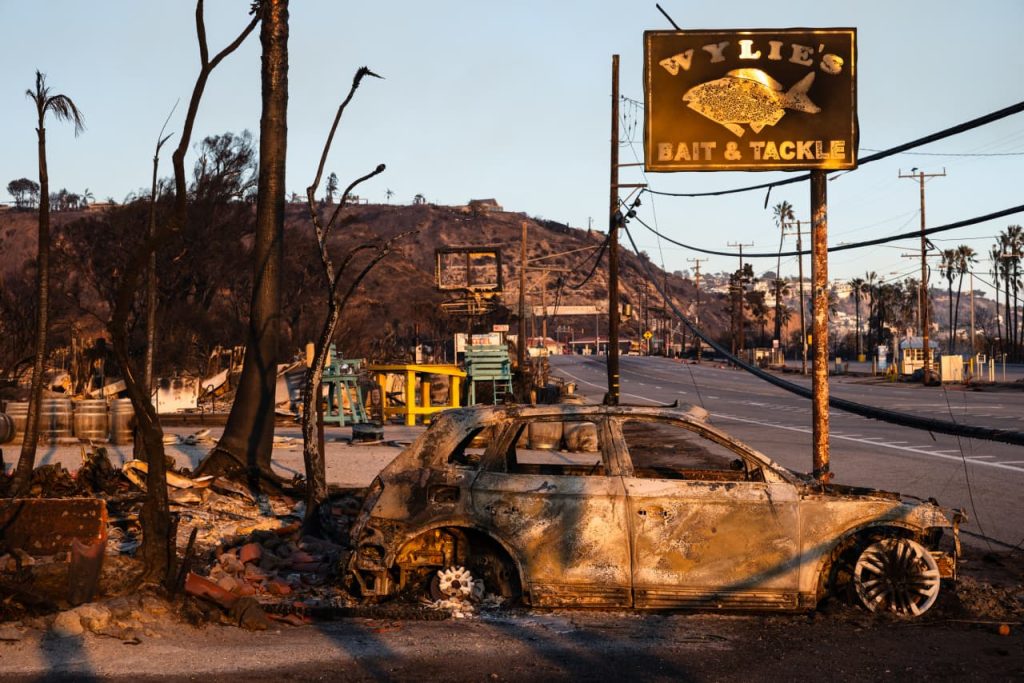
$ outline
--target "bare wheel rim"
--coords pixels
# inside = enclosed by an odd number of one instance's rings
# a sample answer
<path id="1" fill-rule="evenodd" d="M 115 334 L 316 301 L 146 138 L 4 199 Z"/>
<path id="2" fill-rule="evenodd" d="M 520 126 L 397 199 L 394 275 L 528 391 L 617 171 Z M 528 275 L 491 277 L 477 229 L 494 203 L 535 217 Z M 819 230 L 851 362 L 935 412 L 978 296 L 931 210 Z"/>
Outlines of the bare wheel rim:
<path id="1" fill-rule="evenodd" d="M 940 587 L 940 575 L 937 564 L 929 552 L 914 540 L 901 538 L 886 538 L 874 543 L 863 550 L 854 566 L 853 581 L 856 593 L 861 603 L 872 612 L 888 611 L 903 617 L 916 617 L 927 611 L 936 601 Z"/>

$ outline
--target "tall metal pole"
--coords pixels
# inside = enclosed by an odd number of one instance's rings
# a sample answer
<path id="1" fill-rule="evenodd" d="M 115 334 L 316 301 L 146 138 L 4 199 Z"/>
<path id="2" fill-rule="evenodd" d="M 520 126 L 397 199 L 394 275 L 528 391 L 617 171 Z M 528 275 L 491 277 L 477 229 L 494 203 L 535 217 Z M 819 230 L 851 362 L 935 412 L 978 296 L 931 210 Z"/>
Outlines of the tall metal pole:
<path id="1" fill-rule="evenodd" d="M 608 302 L 609 324 L 609 337 L 607 359 L 607 373 L 608 389 L 606 401 L 609 405 L 617 405 L 619 401 L 619 314 L 618 269 L 618 231 L 621 214 L 618 209 L 618 148 L 619 140 L 618 117 L 619 83 L 619 55 L 615 54 L 612 58 L 611 133 L 610 140 L 610 194 L 609 217 L 609 297 Z"/>
<path id="2" fill-rule="evenodd" d="M 812 169 L 811 173 L 812 247 L 812 292 L 813 312 L 812 333 L 814 344 L 812 387 L 812 416 L 813 476 L 824 484 L 832 478 L 829 463 L 829 411 L 828 358 L 828 302 L 827 215 L 827 194 L 826 171 Z"/>

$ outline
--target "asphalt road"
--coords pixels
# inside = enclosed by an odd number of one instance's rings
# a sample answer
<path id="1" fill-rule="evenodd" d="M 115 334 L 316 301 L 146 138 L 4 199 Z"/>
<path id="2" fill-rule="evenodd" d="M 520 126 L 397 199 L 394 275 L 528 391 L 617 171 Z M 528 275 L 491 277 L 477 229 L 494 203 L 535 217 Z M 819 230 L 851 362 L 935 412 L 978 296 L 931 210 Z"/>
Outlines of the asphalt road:
<path id="1" fill-rule="evenodd" d="M 838 483 L 880 488 L 922 498 L 935 497 L 942 506 L 965 509 L 971 519 L 964 526 L 966 542 L 986 548 L 988 538 L 1013 547 L 1024 542 L 1024 448 L 988 441 L 959 438 L 895 425 L 831 409 L 830 414 L 830 461 Z M 769 384 L 741 370 L 717 364 L 689 364 L 664 358 L 624 356 L 620 360 L 621 402 L 645 405 L 675 401 L 699 405 L 710 411 L 712 423 L 753 446 L 786 467 L 804 472 L 812 470 L 810 401 Z M 837 376 L 829 380 L 832 395 L 861 403 L 948 421 L 1006 429 L 1024 430 L 1024 390 L 968 391 L 959 386 L 935 387 L 889 383 L 869 377 Z M 605 357 L 557 356 L 550 358 L 553 373 L 577 384 L 579 392 L 599 402 L 607 388 Z M 811 379 L 789 373 L 785 378 L 809 387 Z"/>

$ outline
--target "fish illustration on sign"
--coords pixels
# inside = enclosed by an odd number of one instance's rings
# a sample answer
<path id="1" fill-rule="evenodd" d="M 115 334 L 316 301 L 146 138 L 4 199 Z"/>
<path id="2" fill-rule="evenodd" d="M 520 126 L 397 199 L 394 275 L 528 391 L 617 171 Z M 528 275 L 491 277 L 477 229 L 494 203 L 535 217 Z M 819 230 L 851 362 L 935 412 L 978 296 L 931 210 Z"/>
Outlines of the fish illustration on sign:
<path id="1" fill-rule="evenodd" d="M 745 131 L 741 124 L 749 124 L 754 133 L 758 133 L 766 126 L 774 126 L 784 115 L 786 109 L 815 114 L 822 110 L 809 99 L 807 93 L 815 78 L 815 72 L 811 72 L 785 92 L 783 86 L 762 70 L 753 68 L 730 70 L 725 77 L 697 85 L 689 89 L 682 98 L 691 109 L 726 128 L 737 136 L 742 137 Z"/>

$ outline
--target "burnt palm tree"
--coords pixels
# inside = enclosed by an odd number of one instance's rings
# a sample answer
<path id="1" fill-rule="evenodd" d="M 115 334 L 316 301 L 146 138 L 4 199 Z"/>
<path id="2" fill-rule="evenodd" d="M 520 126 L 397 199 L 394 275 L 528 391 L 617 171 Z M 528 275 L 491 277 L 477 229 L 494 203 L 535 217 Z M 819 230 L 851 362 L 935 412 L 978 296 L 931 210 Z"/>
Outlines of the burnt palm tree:
<path id="1" fill-rule="evenodd" d="M 41 402 L 47 341 L 49 288 L 50 212 L 46 146 L 45 118 L 49 114 L 59 121 L 67 121 L 73 124 L 76 136 L 85 129 L 82 114 L 72 100 L 65 95 L 51 93 L 44 74 L 37 70 L 35 89 L 26 90 L 26 95 L 36 106 L 38 121 L 37 133 L 40 198 L 38 221 L 37 276 L 38 299 L 35 349 L 30 397 L 24 438 L 17 467 L 11 489 L 14 494 L 19 494 L 27 486 L 34 464 L 38 440 L 39 412 Z"/>
<path id="2" fill-rule="evenodd" d="M 214 450 L 198 466 L 197 471 L 248 477 L 251 488 L 258 488 L 262 481 L 277 482 L 279 478 L 270 468 L 274 425 L 276 374 L 281 333 L 281 282 L 286 189 L 285 178 L 288 84 L 288 0 L 264 0 L 254 7 L 260 19 L 262 55 L 262 116 L 261 121 L 259 171 L 254 248 L 254 276 L 244 361 L 238 388 L 224 431 Z"/>

